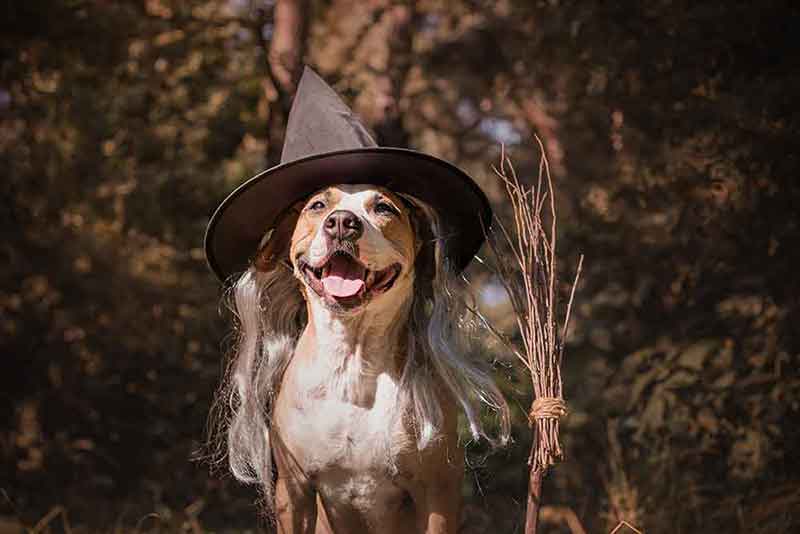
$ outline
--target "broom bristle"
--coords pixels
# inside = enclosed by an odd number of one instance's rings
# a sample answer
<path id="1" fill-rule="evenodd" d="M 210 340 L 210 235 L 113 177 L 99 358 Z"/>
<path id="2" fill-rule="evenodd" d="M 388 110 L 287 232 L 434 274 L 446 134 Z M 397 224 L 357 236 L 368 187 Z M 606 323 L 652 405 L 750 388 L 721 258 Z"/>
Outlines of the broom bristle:
<path id="1" fill-rule="evenodd" d="M 495 274 L 507 292 L 513 309 L 522 344 L 519 348 L 511 346 L 506 338 L 493 329 L 530 373 L 534 395 L 529 417 L 534 436 L 529 464 L 533 470 L 544 471 L 563 457 L 559 439 L 559 420 L 566 412 L 562 391 L 561 362 L 576 288 L 582 268 L 583 256 L 579 259 L 560 333 L 558 328 L 557 307 L 557 223 L 554 188 L 544 148 L 540 139 L 536 137 L 541 154 L 538 177 L 533 185 L 527 187 L 521 183 L 510 159 L 502 148 L 499 168 L 492 168 L 504 187 L 512 209 L 513 227 L 507 228 L 499 218 L 495 218 L 494 230 L 486 231 Z M 500 246 L 508 249 L 509 254 L 500 254 Z"/>

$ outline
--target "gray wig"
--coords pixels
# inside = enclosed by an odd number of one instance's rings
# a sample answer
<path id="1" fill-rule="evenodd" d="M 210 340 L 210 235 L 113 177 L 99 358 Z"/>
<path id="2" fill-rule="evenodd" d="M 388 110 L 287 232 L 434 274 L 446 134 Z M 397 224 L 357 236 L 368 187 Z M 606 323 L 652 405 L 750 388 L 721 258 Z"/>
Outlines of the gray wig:
<path id="1" fill-rule="evenodd" d="M 494 444 L 505 444 L 509 435 L 509 412 L 507 404 L 488 370 L 476 357 L 479 353 L 477 343 L 482 325 L 468 310 L 466 287 L 462 279 L 449 267 L 446 252 L 446 242 L 435 210 L 418 200 L 404 195 L 415 213 L 414 222 L 423 245 L 417 258 L 414 291 L 408 325 L 408 355 L 402 374 L 398 401 L 399 411 L 412 413 L 417 432 L 417 448 L 422 451 L 439 436 L 443 416 L 437 395 L 443 383 L 463 410 L 473 439 L 485 438 Z M 270 442 L 270 418 L 283 373 L 292 357 L 295 345 L 307 322 L 305 305 L 297 279 L 285 264 L 278 262 L 271 270 L 264 272 L 252 267 L 235 280 L 226 294 L 226 300 L 235 318 L 235 343 L 224 379 L 217 396 L 210 421 L 211 441 L 218 461 L 227 456 L 231 471 L 237 480 L 260 486 L 266 510 L 271 511 L 273 492 L 273 469 Z M 499 431 L 496 439 L 489 436 L 480 417 L 482 403 L 499 415 Z"/>

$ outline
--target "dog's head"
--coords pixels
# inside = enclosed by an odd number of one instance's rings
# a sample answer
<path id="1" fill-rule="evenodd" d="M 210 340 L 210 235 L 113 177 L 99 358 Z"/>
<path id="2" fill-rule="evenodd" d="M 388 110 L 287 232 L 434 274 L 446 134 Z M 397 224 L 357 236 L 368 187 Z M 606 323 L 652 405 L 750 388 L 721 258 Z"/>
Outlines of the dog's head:
<path id="1" fill-rule="evenodd" d="M 275 258 L 276 248 L 288 249 L 288 258 L 282 253 L 283 259 L 289 259 L 295 275 L 304 285 L 306 298 L 318 299 L 332 310 L 351 313 L 365 309 L 373 303 L 401 299 L 411 293 L 415 272 L 414 266 L 420 249 L 419 229 L 415 219 L 413 201 L 382 187 L 371 185 L 337 185 L 320 190 L 285 214 L 255 264 L 266 270 Z"/>

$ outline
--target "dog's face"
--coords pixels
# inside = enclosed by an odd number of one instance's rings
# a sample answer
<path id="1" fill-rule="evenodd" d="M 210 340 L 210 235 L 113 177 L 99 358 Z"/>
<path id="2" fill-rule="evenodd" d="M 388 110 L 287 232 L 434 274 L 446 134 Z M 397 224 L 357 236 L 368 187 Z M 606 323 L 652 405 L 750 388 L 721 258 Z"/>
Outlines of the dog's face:
<path id="1" fill-rule="evenodd" d="M 410 206 L 402 197 L 384 188 L 372 185 L 337 185 L 319 191 L 307 199 L 299 213 L 291 240 L 289 257 L 296 275 L 305 286 L 307 298 L 318 298 L 329 308 L 336 311 L 349 312 L 366 308 L 373 303 L 401 297 L 403 292 L 410 292 L 413 284 L 413 268 L 418 247 Z"/>

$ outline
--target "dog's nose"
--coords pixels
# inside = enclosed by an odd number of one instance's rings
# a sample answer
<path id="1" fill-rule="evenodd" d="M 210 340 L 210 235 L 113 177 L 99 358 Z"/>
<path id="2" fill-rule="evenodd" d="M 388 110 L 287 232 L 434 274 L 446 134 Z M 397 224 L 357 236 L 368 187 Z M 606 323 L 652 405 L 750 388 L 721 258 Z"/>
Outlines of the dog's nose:
<path id="1" fill-rule="evenodd" d="M 353 241 L 357 240 L 363 234 L 363 225 L 360 219 L 354 213 L 344 210 L 338 210 L 329 214 L 324 223 L 324 228 L 327 235 L 334 239 Z"/>

